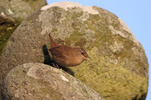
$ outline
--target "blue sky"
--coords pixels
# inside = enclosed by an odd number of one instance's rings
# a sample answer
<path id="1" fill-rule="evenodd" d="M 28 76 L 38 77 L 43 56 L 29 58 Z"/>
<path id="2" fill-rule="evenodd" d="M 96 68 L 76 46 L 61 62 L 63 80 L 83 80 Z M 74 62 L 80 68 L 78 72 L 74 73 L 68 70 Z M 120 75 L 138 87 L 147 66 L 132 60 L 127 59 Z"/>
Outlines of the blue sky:
<path id="1" fill-rule="evenodd" d="M 113 13 L 123 20 L 126 24 L 131 30 L 132 32 L 139 41 L 143 46 L 148 59 L 149 65 L 151 65 L 151 30 L 151 0 L 64 0 L 67 1 L 76 2 L 82 4 L 82 5 L 91 6 L 97 6 L 105 9 Z M 147 100 L 151 100 L 151 67 L 149 67 L 149 88 L 148 95 L 146 99 Z M 62 0 L 47 0 L 48 4 L 54 3 L 57 2 L 64 1 Z"/>

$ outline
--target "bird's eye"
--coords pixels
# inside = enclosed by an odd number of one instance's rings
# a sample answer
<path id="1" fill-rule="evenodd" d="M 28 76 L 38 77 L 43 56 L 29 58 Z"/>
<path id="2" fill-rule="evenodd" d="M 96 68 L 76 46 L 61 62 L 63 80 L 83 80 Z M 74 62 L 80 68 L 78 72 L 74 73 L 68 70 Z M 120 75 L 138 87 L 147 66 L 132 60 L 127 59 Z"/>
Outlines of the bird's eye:
<path id="1" fill-rule="evenodd" d="M 84 55 L 84 52 L 81 52 L 82 55 Z"/>

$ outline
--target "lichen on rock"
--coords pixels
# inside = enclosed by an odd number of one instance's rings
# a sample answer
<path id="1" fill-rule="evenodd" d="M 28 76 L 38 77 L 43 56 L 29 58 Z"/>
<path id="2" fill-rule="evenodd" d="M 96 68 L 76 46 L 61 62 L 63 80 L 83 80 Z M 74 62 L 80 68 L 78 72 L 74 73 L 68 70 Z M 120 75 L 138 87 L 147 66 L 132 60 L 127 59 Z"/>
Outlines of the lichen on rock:
<path id="1" fill-rule="evenodd" d="M 94 89 L 103 96 L 106 100 L 130 100 L 136 98 L 140 99 L 145 98 L 145 94 L 147 94 L 148 82 L 148 64 L 146 56 L 143 48 L 140 43 L 136 40 L 132 34 L 125 25 L 121 22 L 117 16 L 106 10 L 98 7 L 89 7 L 99 14 L 94 14 L 84 10 L 82 5 L 75 3 L 79 6 L 67 6 L 71 3 L 69 1 L 65 9 L 59 6 L 63 3 L 61 2 L 56 5 L 54 4 L 47 6 L 36 12 L 26 19 L 15 31 L 9 40 L 0 59 L 0 70 L 2 70 L 2 73 L 0 73 L 0 76 L 4 76 L 8 71 L 16 66 L 24 63 L 35 62 L 42 63 L 51 61 L 51 54 L 47 50 L 51 48 L 48 33 L 51 33 L 56 40 L 58 44 L 62 44 L 74 47 L 81 47 L 85 49 L 88 53 L 91 59 L 84 62 L 80 65 L 69 69 L 73 72 L 75 77 L 81 80 L 88 85 Z M 48 59 L 48 61 L 44 60 Z M 66 78 L 63 79 L 66 80 Z"/>

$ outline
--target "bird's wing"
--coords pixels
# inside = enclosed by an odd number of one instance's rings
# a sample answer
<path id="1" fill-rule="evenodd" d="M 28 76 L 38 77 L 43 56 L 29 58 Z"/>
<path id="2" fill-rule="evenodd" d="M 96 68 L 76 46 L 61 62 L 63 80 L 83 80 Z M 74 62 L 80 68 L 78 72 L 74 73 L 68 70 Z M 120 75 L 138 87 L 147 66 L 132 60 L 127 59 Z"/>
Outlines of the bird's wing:
<path id="1" fill-rule="evenodd" d="M 51 54 L 56 57 L 64 59 L 66 59 L 66 57 L 61 47 L 57 46 L 57 47 L 51 49 Z"/>

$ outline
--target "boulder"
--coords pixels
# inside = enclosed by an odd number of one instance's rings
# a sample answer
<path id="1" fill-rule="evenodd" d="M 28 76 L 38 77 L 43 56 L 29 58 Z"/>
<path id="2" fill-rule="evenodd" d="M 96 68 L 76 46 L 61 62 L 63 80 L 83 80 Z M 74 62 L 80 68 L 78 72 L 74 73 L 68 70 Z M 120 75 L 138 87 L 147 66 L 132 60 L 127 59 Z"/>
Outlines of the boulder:
<path id="1" fill-rule="evenodd" d="M 38 63 L 29 63 L 21 65 L 20 65 L 12 69 L 7 75 L 3 82 L 2 87 L 2 100 L 104 100 L 99 94 L 79 80 L 73 77 L 67 73 L 65 71 L 54 68 L 50 66 Z"/>
<path id="2" fill-rule="evenodd" d="M 47 4 L 46 1 L 47 0 L 0 0 L 0 31 L 1 29 L 0 34 L 0 39 L 1 37 L 0 46 L 0 55 L 3 48 L 11 34 L 21 22 L 23 20 L 29 16 L 30 14 L 39 9 L 43 6 Z"/>
<path id="3" fill-rule="evenodd" d="M 80 65 L 75 67 L 69 68 L 74 74 L 75 77 L 81 80 L 96 91 L 102 95 L 105 99 L 110 100 L 128 100 L 136 98 L 139 99 L 146 97 L 148 85 L 148 62 L 144 50 L 142 46 L 122 20 L 112 13 L 104 9 L 98 7 L 92 6 L 84 6 L 77 3 L 69 2 L 61 2 L 45 6 L 22 22 L 19 26 L 14 32 L 3 51 L 0 60 L 0 69 L 1 71 L 0 76 L 3 77 L 11 69 L 16 66 L 24 63 L 35 62 L 49 64 L 51 63 L 51 54 L 47 52 L 50 47 L 50 41 L 48 33 L 51 33 L 58 43 L 58 44 L 62 44 L 75 47 L 80 47 L 84 48 L 87 52 L 91 59 L 84 62 Z"/>

